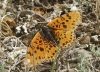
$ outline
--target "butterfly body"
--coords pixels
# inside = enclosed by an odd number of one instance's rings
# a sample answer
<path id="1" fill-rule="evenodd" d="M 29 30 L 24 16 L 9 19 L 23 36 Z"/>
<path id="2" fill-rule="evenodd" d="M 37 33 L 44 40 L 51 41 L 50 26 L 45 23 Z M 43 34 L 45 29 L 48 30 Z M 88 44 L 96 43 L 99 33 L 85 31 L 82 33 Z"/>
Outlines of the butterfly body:
<path id="1" fill-rule="evenodd" d="M 59 46 L 62 50 L 63 47 L 67 48 L 68 47 L 74 42 L 75 38 L 74 30 L 77 28 L 78 24 L 78 23 L 81 19 L 81 15 L 79 11 L 73 11 L 75 12 L 71 12 L 67 14 L 65 14 L 60 17 L 56 18 L 47 24 L 46 27 L 45 27 L 38 32 L 37 33 L 32 40 L 29 47 L 26 55 L 26 59 L 25 62 L 26 62 L 31 66 L 35 66 L 43 62 L 49 62 L 54 60 L 55 58 L 56 53 L 58 49 L 58 43 L 61 46 Z"/>
<path id="2" fill-rule="evenodd" d="M 58 44 L 56 40 L 55 41 L 55 37 L 54 34 L 55 36 L 53 29 L 51 29 L 46 26 L 45 26 L 41 28 L 40 33 L 42 36 L 42 38 L 47 40 L 48 41 L 52 41 L 50 42 L 55 43 L 53 44 L 57 46 Z"/>

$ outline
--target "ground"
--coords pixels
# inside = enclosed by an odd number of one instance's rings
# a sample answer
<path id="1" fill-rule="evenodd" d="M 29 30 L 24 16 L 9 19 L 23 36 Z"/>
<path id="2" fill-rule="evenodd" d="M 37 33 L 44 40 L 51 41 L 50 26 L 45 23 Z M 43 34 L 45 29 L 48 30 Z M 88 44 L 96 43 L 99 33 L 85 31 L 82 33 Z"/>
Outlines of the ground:
<path id="1" fill-rule="evenodd" d="M 83 0 L 85 1 L 77 0 L 33 0 L 26 0 L 28 1 L 22 0 L 1 0 L 0 3 L 0 32 L 1 36 L 0 37 L 1 40 L 0 41 L 1 45 L 0 50 L 0 72 L 51 72 L 49 71 L 54 72 L 99 72 L 100 70 L 100 25 L 99 16 L 100 16 L 99 9 L 100 11 L 99 4 L 100 6 L 99 0 Z M 35 68 L 33 67 L 25 67 L 24 60 L 29 46 L 36 33 L 40 31 L 41 27 L 44 26 L 54 19 L 66 13 L 70 10 L 72 5 L 75 5 L 81 13 L 82 19 L 77 28 L 77 29 L 74 30 L 76 37 L 75 41 L 71 44 L 71 46 L 66 49 L 62 49 L 56 60 L 51 62 L 45 62 L 36 66 Z"/>

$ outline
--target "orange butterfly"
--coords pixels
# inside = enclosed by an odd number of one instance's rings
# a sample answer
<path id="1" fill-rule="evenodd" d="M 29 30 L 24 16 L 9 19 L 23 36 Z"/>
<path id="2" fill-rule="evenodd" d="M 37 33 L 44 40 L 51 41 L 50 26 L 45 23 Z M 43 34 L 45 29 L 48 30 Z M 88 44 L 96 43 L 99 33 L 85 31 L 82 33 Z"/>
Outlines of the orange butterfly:
<path id="1" fill-rule="evenodd" d="M 56 53 L 58 48 L 57 45 L 60 44 L 60 48 L 66 47 L 70 46 L 75 39 L 75 37 L 74 30 L 78 27 L 78 23 L 81 19 L 81 15 L 79 11 L 75 11 L 71 12 L 67 13 L 69 14 L 65 14 L 60 17 L 53 20 L 44 27 L 45 28 L 49 29 L 48 33 L 46 30 L 41 31 L 41 30 L 38 32 L 37 33 L 32 40 L 28 49 L 26 56 L 26 61 L 25 59 L 26 64 L 29 64 L 31 66 L 35 66 L 43 62 L 48 62 L 54 60 L 55 58 Z M 45 33 L 47 34 L 44 34 Z"/>

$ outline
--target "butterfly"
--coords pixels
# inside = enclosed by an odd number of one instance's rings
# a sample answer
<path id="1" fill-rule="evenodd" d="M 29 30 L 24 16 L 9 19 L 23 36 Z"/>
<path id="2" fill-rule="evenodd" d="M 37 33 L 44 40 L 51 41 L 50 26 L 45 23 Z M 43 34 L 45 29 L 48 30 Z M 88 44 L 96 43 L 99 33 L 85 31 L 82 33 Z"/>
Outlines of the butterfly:
<path id="1" fill-rule="evenodd" d="M 56 53 L 58 49 L 58 45 L 59 43 L 61 50 L 64 46 L 66 48 L 70 46 L 72 46 L 70 45 L 74 42 L 75 38 L 75 35 L 74 30 L 78 27 L 78 23 L 81 19 L 81 13 L 78 11 L 72 11 L 74 12 L 70 12 L 61 16 L 57 18 L 56 18 L 50 22 L 43 28 L 46 28 L 42 31 L 40 29 L 39 33 L 38 31 L 32 40 L 28 49 L 25 60 L 25 63 L 30 65 L 32 67 L 33 65 L 33 67 L 44 62 L 49 62 L 54 60 L 55 58 Z M 46 29 L 47 27 L 47 30 L 44 30 Z M 47 31 L 48 30 L 50 31 Z M 45 33 L 47 34 L 44 34 Z"/>

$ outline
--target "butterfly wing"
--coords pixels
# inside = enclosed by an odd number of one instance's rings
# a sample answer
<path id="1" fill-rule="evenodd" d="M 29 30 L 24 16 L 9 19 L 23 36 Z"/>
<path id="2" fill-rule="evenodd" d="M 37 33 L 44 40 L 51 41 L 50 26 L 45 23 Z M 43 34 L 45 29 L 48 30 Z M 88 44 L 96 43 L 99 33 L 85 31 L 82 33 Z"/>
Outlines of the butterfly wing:
<path id="1" fill-rule="evenodd" d="M 56 19 L 52 20 L 52 22 L 50 22 L 46 25 L 49 27 L 52 28 L 59 30 L 69 30 L 67 31 L 71 30 L 75 30 L 77 28 L 78 24 L 78 21 L 79 23 L 81 19 L 81 15 L 79 11 L 74 11 L 72 12 L 67 13 L 69 14 L 65 14 L 58 18 L 54 18 Z"/>
<path id="2" fill-rule="evenodd" d="M 34 66 L 44 61 L 45 57 L 45 50 L 44 45 L 44 41 L 41 36 L 39 32 L 34 36 L 34 37 L 31 42 L 30 44 L 30 48 L 29 46 L 27 54 L 26 57 L 26 59 L 29 60 L 30 65 Z"/>
<path id="3" fill-rule="evenodd" d="M 44 48 L 46 49 L 45 54 L 45 61 L 48 62 L 49 62 L 55 59 L 55 57 L 58 47 L 51 42 L 49 41 L 50 42 L 46 41 L 45 42 L 44 46 L 45 44 Z"/>
<path id="4" fill-rule="evenodd" d="M 34 37 L 31 42 L 30 44 L 30 48 L 29 46 L 28 51 L 26 55 L 26 62 L 25 60 L 26 64 L 29 64 L 31 66 L 35 66 L 45 61 L 48 62 L 52 61 L 55 57 L 56 52 L 57 48 L 52 42 L 48 42 L 48 41 L 43 39 L 40 33 L 38 32 Z"/>
<path id="5" fill-rule="evenodd" d="M 54 33 L 55 33 L 55 37 L 57 41 L 60 45 L 60 48 L 66 47 L 66 48 L 70 46 L 74 41 L 75 40 L 75 36 L 74 31 L 70 31 L 62 30 L 55 30 Z"/>

